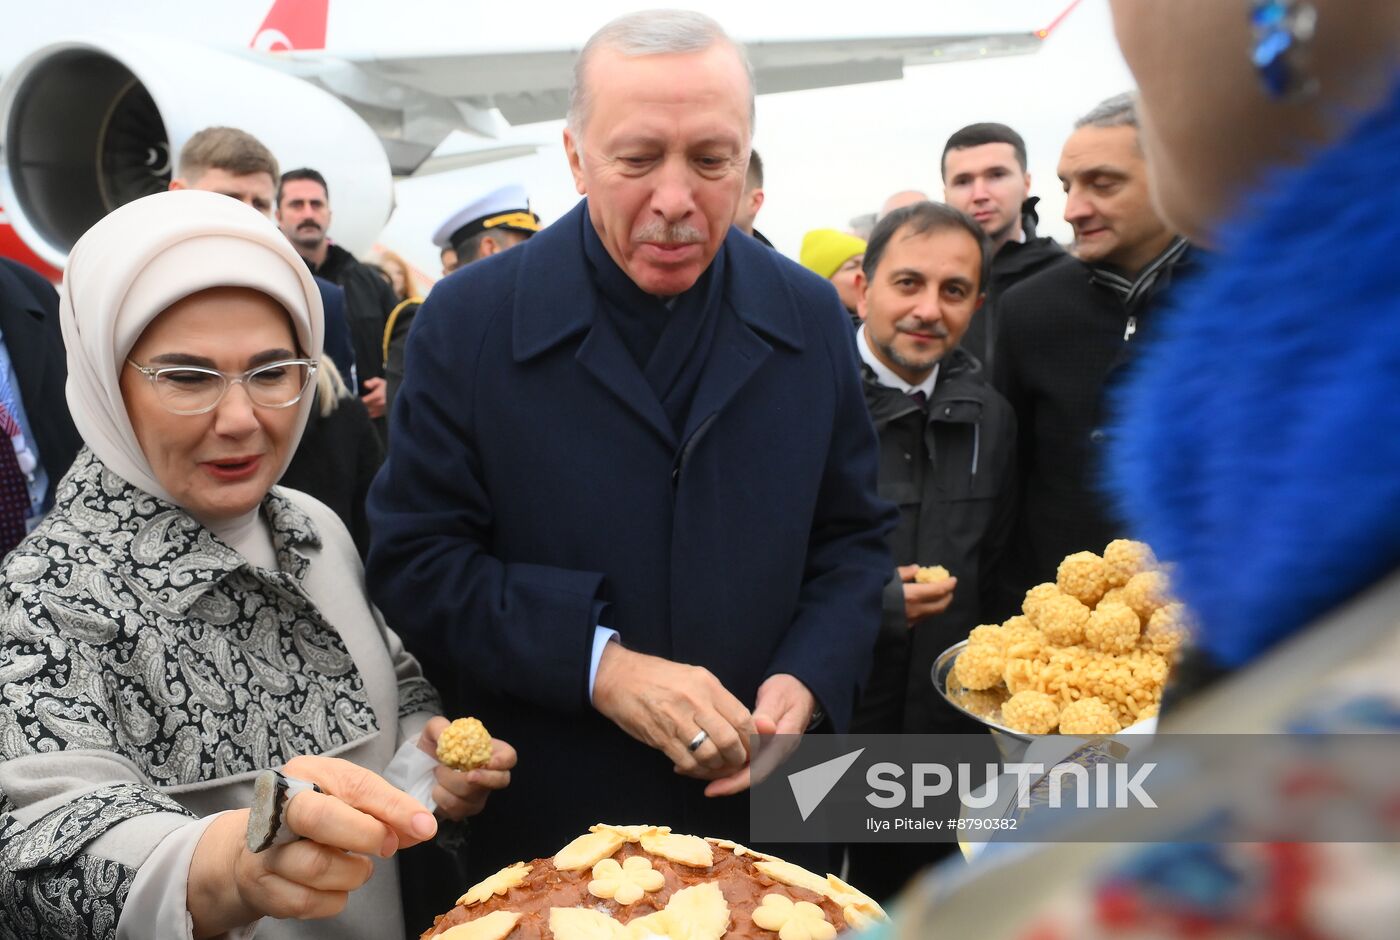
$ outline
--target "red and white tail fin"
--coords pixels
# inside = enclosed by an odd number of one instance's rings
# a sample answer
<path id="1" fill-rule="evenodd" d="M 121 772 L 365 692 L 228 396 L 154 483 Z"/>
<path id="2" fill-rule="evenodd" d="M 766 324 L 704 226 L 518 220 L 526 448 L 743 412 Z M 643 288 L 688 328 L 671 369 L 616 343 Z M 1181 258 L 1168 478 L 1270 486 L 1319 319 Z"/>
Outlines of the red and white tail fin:
<path id="1" fill-rule="evenodd" d="M 1081 0 L 1072 0 L 1066 8 L 1045 28 L 1037 31 L 1036 34 L 1042 40 L 1048 39 L 1050 35 L 1069 15 L 1080 4 Z"/>
<path id="2" fill-rule="evenodd" d="M 318 50 L 325 48 L 329 0 L 274 0 L 272 7 L 250 43 L 251 48 L 262 51 Z"/>

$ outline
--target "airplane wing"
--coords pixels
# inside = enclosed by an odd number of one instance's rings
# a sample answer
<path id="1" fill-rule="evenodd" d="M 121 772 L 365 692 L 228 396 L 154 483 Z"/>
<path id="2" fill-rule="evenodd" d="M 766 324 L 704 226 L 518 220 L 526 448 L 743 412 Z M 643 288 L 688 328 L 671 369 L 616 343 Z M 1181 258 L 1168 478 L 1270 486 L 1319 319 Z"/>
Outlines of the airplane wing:
<path id="1" fill-rule="evenodd" d="M 400 104 L 407 92 L 456 103 L 463 116 L 463 130 L 496 135 L 485 115 L 495 109 L 511 126 L 564 118 L 577 47 L 545 51 L 410 53 L 331 54 L 318 51 L 294 51 L 275 56 L 294 74 L 320 84 L 355 108 L 357 95 L 368 106 L 385 107 L 389 92 Z M 1035 53 L 1049 30 L 999 33 L 745 42 L 759 94 L 900 79 L 906 67 L 989 57 Z"/>

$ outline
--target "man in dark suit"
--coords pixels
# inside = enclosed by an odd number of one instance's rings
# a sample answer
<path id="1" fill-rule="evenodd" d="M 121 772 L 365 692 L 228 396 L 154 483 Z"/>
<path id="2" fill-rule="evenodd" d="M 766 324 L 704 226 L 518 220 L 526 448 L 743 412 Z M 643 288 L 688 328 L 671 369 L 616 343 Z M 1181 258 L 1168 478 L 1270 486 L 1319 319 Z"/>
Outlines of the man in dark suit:
<path id="1" fill-rule="evenodd" d="M 752 89 L 741 51 L 702 14 L 670 12 L 627 15 L 596 34 L 583 51 L 565 143 L 582 204 L 519 248 L 479 262 L 436 286 L 409 341 L 410 369 L 394 406 L 395 446 L 371 493 L 370 590 L 413 650 L 458 670 L 471 712 L 522 752 L 504 806 L 472 823 L 474 862 L 483 868 L 554 851 L 597 821 L 630 820 L 713 836 L 747 839 L 750 734 L 846 727 L 879 625 L 882 589 L 892 567 L 884 542 L 894 511 L 876 496 L 877 445 L 863 399 L 853 336 L 831 285 L 732 228 L 750 149 Z"/>
<path id="2" fill-rule="evenodd" d="M 57 292 L 44 278 L 21 264 L 0 257 L 0 427 L 5 433 L 0 445 L 0 556 L 9 552 L 52 506 L 55 486 L 71 464 L 82 442 L 68 412 L 65 394 L 66 358 L 59 322 Z"/>

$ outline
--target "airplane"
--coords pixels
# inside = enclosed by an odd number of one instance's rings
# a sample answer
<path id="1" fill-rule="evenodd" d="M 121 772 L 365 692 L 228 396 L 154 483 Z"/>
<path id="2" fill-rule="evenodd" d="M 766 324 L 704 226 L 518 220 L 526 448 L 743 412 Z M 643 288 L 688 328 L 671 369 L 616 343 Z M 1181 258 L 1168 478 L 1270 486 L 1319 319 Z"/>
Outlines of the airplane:
<path id="1" fill-rule="evenodd" d="M 245 49 L 223 49 L 163 30 L 98 30 L 70 35 L 48 34 L 16 50 L 12 41 L 0 42 L 0 254 L 25 262 L 57 280 L 73 243 L 91 224 L 122 203 L 168 188 L 180 147 L 195 132 L 210 125 L 240 126 L 268 145 L 285 168 L 312 165 L 326 176 L 335 209 L 331 237 L 357 254 L 372 246 L 393 209 L 395 180 L 531 153 L 536 148 L 509 139 L 512 127 L 564 118 L 574 63 L 583 37 L 611 16 L 590 4 L 588 26 L 541 14 L 549 7 L 535 4 L 515 15 L 514 29 L 478 30 L 460 42 L 458 29 L 433 30 L 433 41 L 395 36 L 382 19 L 356 42 L 331 41 L 331 0 L 275 0 Z M 730 31 L 746 46 L 760 94 L 898 79 L 911 66 L 1034 53 L 1081 0 L 1073 0 L 1047 27 L 999 31 L 986 28 L 915 35 L 773 38 L 774 32 Z M 81 20 L 130 19 L 151 6 L 65 3 L 47 9 L 84 8 Z M 437 152 L 453 132 L 466 132 L 473 145 L 453 153 Z M 447 17 L 446 7 L 420 11 Z M 201 7 L 182 2 L 181 13 Z M 185 22 L 186 34 L 202 24 Z M 511 40 L 530 35 L 530 45 Z"/>

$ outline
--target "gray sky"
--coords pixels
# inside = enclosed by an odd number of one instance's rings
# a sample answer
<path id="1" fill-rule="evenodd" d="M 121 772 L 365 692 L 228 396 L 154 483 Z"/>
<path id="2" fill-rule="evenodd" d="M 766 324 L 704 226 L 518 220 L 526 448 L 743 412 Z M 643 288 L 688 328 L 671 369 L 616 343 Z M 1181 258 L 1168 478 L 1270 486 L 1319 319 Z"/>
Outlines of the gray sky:
<path id="1" fill-rule="evenodd" d="M 945 139 L 962 125 L 983 120 L 1002 121 L 1015 127 L 1027 140 L 1034 194 L 1041 196 L 1042 233 L 1067 241 L 1071 232 L 1062 220 L 1063 196 L 1055 171 L 1059 150 L 1075 118 L 1104 98 L 1132 87 L 1132 80 L 1115 46 L 1106 0 L 1084 0 L 1036 55 L 929 66 L 907 70 L 904 80 L 758 97 L 755 145 L 765 158 L 766 201 L 756 224 L 784 253 L 795 258 L 804 232 L 819 227 L 845 228 L 852 217 L 876 210 L 888 194 L 911 187 L 941 198 L 938 161 Z M 507 182 L 521 182 L 529 189 L 536 211 L 549 223 L 577 202 L 560 141 L 562 122 L 513 129 L 514 138 L 544 144 L 535 156 L 398 184 L 398 208 L 380 240 L 434 276 L 438 271 L 437 253 L 428 241 L 439 222 L 476 195 Z M 911 22 L 910 5 L 876 2 L 861 4 L 859 25 L 849 3 L 813 31 L 811 9 L 804 6 L 805 35 L 873 35 L 962 28 L 1013 29 L 1048 25 L 1068 0 L 941 0 L 925 4 L 924 22 Z M 778 21 L 729 23 L 720 7 L 734 4 L 707 3 L 703 8 L 738 35 L 790 35 L 804 30 Z"/>

